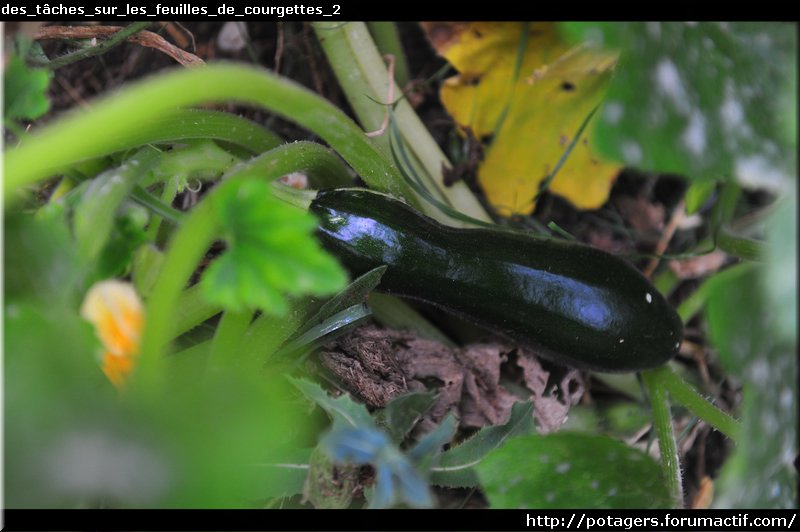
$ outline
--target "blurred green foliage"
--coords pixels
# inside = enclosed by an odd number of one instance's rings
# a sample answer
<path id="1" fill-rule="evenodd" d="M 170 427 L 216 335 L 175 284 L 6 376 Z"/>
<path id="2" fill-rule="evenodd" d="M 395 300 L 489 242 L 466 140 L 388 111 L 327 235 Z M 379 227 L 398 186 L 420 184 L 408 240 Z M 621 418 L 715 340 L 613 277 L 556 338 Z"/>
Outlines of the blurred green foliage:
<path id="1" fill-rule="evenodd" d="M 172 372 L 163 391 L 133 389 L 119 393 L 104 376 L 99 365 L 100 346 L 90 326 L 79 317 L 78 309 L 86 286 L 84 275 L 95 268 L 78 254 L 64 211 L 56 205 L 37 215 L 9 212 L 5 219 L 4 309 L 6 506 L 36 508 L 61 507 L 250 507 L 278 488 L 270 486 L 272 475 L 261 465 L 273 462 L 275 455 L 303 430 L 305 418 L 297 413 L 285 381 L 261 372 L 241 371 L 234 367 L 198 378 L 196 373 Z"/>
<path id="2" fill-rule="evenodd" d="M 561 29 L 574 41 L 590 40 L 621 51 L 620 60 L 596 125 L 593 140 L 601 151 L 629 165 L 643 170 L 681 174 L 690 179 L 712 179 L 732 177 L 755 186 L 772 186 L 795 173 L 796 149 L 790 139 L 796 136 L 796 123 L 789 118 L 787 104 L 796 100 L 797 52 L 796 26 L 788 23 L 745 22 L 648 22 L 608 23 L 565 23 Z"/>
<path id="3" fill-rule="evenodd" d="M 545 436 L 533 435 L 511 439 L 501 448 L 493 451 L 476 467 L 482 486 L 493 508 L 665 508 L 670 506 L 670 499 L 658 465 L 646 454 L 614 439 L 603 436 L 563 432 Z"/>

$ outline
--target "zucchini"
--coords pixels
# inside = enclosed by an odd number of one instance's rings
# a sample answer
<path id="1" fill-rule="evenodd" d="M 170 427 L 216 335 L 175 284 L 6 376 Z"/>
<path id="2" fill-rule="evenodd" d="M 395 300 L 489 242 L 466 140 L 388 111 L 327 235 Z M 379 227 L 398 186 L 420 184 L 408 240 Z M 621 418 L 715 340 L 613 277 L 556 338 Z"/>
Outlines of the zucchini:
<path id="1" fill-rule="evenodd" d="M 637 371 L 662 365 L 676 354 L 682 337 L 682 322 L 673 308 L 637 269 L 622 259 L 592 247 L 565 241 L 536 239 L 524 234 L 505 230 L 450 228 L 418 213 L 404 203 L 382 193 L 361 189 L 320 190 L 308 209 L 319 218 L 318 236 L 326 249 L 336 256 L 353 275 L 360 275 L 380 265 L 388 265 L 378 289 L 391 294 L 424 301 L 534 349 L 536 353 L 566 366 L 609 372 Z"/>

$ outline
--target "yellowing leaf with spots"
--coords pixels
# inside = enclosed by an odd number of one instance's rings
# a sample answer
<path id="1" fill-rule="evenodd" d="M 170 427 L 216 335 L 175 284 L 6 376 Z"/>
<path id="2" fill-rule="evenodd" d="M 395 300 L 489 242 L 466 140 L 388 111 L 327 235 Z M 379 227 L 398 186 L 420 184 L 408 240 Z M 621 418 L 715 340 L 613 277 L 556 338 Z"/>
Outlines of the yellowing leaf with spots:
<path id="1" fill-rule="evenodd" d="M 584 45 L 569 47 L 560 40 L 553 23 L 527 23 L 475 22 L 471 23 L 427 23 L 423 25 L 433 45 L 461 74 L 445 81 L 441 91 L 442 103 L 457 122 L 478 137 L 494 135 L 478 170 L 478 177 L 489 201 L 500 214 L 531 213 L 540 186 L 558 163 L 586 118 L 600 102 L 606 90 L 617 55 Z M 592 152 L 586 139 L 591 123 L 548 188 L 551 192 L 561 195 L 579 208 L 597 208 L 605 202 L 613 182 L 620 169 L 618 165 L 602 160 Z"/>

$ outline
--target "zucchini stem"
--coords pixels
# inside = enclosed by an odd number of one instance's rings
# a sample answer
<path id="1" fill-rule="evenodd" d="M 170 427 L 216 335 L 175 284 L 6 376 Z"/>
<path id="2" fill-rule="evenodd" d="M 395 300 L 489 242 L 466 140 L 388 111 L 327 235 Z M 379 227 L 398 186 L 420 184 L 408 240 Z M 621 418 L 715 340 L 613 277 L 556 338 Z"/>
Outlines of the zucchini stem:
<path id="1" fill-rule="evenodd" d="M 659 385 L 668 391 L 673 400 L 679 403 L 712 427 L 737 442 L 741 427 L 739 422 L 732 417 L 709 402 L 669 367 L 661 367 L 650 372 L 657 380 Z"/>
<path id="2" fill-rule="evenodd" d="M 642 372 L 643 379 L 649 395 L 657 437 L 658 437 L 662 471 L 668 490 L 673 501 L 673 508 L 683 508 L 683 491 L 679 457 L 673 429 L 669 402 L 666 389 L 659 378 L 658 369 Z"/>

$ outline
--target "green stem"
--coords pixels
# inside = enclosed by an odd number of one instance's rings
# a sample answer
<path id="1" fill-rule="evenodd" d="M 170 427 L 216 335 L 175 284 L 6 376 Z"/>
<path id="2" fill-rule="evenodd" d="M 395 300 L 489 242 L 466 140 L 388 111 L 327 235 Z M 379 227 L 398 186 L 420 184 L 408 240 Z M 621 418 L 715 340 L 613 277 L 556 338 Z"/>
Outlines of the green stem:
<path id="1" fill-rule="evenodd" d="M 223 310 L 219 305 L 208 303 L 205 298 L 202 292 L 202 288 L 200 284 L 195 284 L 182 292 L 178 298 L 175 305 L 176 310 L 173 319 L 173 326 L 170 335 L 172 339 L 194 328 Z"/>
<path id="2" fill-rule="evenodd" d="M 286 186 L 278 182 L 273 182 L 271 188 L 273 195 L 285 202 L 301 210 L 307 211 L 309 208 L 311 203 L 317 195 L 317 191 L 311 190 L 301 190 Z"/>
<path id="3" fill-rule="evenodd" d="M 736 235 L 726 224 L 719 228 L 716 241 L 719 248 L 728 253 L 746 260 L 757 261 L 763 261 L 768 252 L 765 243 L 752 239 Z"/>
<path id="4" fill-rule="evenodd" d="M 255 154 L 269 150 L 284 142 L 280 137 L 262 126 L 251 121 L 230 113 L 191 108 L 189 109 L 178 109 L 163 113 L 140 127 L 121 131 L 113 139 L 110 153 L 127 149 L 144 144 L 164 143 L 194 139 L 212 139 L 226 142 L 242 147 Z"/>
<path id="5" fill-rule="evenodd" d="M 387 107 L 375 102 L 394 103 L 388 101 L 390 83 L 386 66 L 367 28 L 364 23 L 319 22 L 313 24 L 316 33 L 341 86 L 360 121 L 367 130 L 374 131 L 380 128 L 386 115 Z M 397 102 L 394 112 L 402 137 L 424 169 L 430 192 L 467 215 L 488 222 L 492 221 L 464 182 L 445 187 L 441 168 L 452 166 L 406 99 Z M 441 214 L 438 209 L 423 202 L 422 207 L 424 212 L 452 225 L 453 220 Z M 388 155 L 388 133 L 375 139 Z M 411 202 L 420 205 L 419 199 L 410 192 L 406 197 Z M 398 99 L 402 93 L 395 84 L 394 93 Z"/>
<path id="6" fill-rule="evenodd" d="M 651 371 L 651 378 L 655 379 L 659 386 L 667 390 L 674 401 L 679 403 L 708 424 L 736 442 L 740 433 L 740 423 L 705 399 L 693 388 L 668 367 L 663 367 Z"/>
<path id="7" fill-rule="evenodd" d="M 239 160 L 229 152 L 221 148 L 214 142 L 207 140 L 200 141 L 188 141 L 186 147 L 166 152 L 148 178 L 140 184 L 145 187 L 170 179 L 176 176 L 186 180 L 191 178 L 211 180 L 219 177 Z"/>
<path id="8" fill-rule="evenodd" d="M 347 168 L 333 151 L 313 142 L 300 141 L 283 145 L 259 156 L 243 162 L 231 168 L 223 176 L 223 181 L 247 173 L 257 173 L 274 175 L 274 166 L 279 165 L 287 170 L 283 175 L 293 172 L 305 173 L 313 184 L 319 188 L 328 188 L 352 185 L 353 181 Z"/>
<path id="9" fill-rule="evenodd" d="M 399 86 L 404 87 L 408 84 L 410 78 L 408 66 L 396 23 L 392 22 L 367 22 L 368 29 L 378 48 L 382 54 L 391 54 L 395 60 L 395 80 Z"/>
<path id="10" fill-rule="evenodd" d="M 645 385 L 647 389 L 653 414 L 653 419 L 659 443 L 659 449 L 661 457 L 661 465 L 665 481 L 672 500 L 674 508 L 681 508 L 683 504 L 682 480 L 678 453 L 673 428 L 669 402 L 666 389 L 662 386 L 654 370 L 642 372 Z"/>
<path id="11" fill-rule="evenodd" d="M 240 357 L 240 344 L 245 332 L 250 324 L 253 315 L 252 311 L 245 311 L 239 312 L 228 310 L 223 315 L 215 331 L 210 350 L 210 357 L 207 363 L 207 368 L 211 371 L 219 371 Z"/>
<path id="12" fill-rule="evenodd" d="M 258 106 L 278 114 L 316 133 L 344 158 L 357 173 L 373 188 L 404 197 L 411 196 L 409 188 L 385 154 L 341 111 L 319 96 L 293 82 L 248 66 L 219 64 L 201 68 L 174 70 L 135 84 L 95 103 L 91 109 L 71 113 L 56 123 L 32 135 L 18 147 L 6 152 L 4 189 L 6 203 L 15 199 L 17 188 L 49 176 L 70 165 L 112 151 L 116 144 L 113 139 L 130 130 L 146 126 L 152 120 L 179 107 L 214 101 L 235 101 Z"/>
<path id="13" fill-rule="evenodd" d="M 140 187 L 134 187 L 132 196 L 134 200 L 145 206 L 155 213 L 158 217 L 152 220 L 147 229 L 148 240 L 152 242 L 156 242 L 161 225 L 162 219 L 177 225 L 182 217 L 182 213 L 171 207 L 179 189 L 179 179 L 174 177 L 165 181 L 163 190 L 161 194 L 160 201 L 156 202 L 154 197 L 144 189 Z"/>
<path id="14" fill-rule="evenodd" d="M 97 43 L 97 45 L 84 48 L 79 51 L 66 55 L 50 61 L 44 65 L 49 69 L 54 70 L 81 60 L 103 54 L 114 47 L 124 42 L 128 37 L 145 29 L 150 25 L 150 22 L 135 22 L 125 27 L 108 38 Z"/>
<path id="15" fill-rule="evenodd" d="M 163 353 L 173 333 L 175 308 L 183 287 L 220 230 L 212 200 L 213 194 L 196 206 L 184 220 L 172 239 L 158 278 L 146 307 L 146 320 L 141 343 L 139 360 L 131 382 L 131 388 L 140 387 L 148 392 L 162 390 L 164 385 Z"/>
<path id="16" fill-rule="evenodd" d="M 111 140 L 109 153 L 120 151 L 144 144 L 173 143 L 177 141 L 210 139 L 227 142 L 244 148 L 252 153 L 261 153 L 282 144 L 281 138 L 262 126 L 238 116 L 229 113 L 197 109 L 177 109 L 170 112 L 166 112 L 139 128 L 120 131 Z"/>

